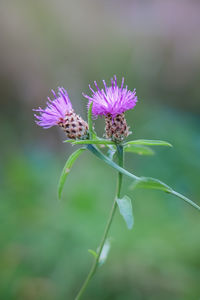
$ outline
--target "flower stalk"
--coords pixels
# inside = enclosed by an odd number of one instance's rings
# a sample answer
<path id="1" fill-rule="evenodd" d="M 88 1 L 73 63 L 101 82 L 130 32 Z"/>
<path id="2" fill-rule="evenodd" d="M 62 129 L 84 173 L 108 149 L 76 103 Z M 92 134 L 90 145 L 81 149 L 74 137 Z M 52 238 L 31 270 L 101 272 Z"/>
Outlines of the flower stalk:
<path id="1" fill-rule="evenodd" d="M 84 282 L 80 290 L 75 299 L 75 300 L 79 300 L 82 296 L 94 274 L 95 274 L 99 264 L 99 260 L 105 243 L 111 226 L 116 210 L 117 206 L 116 198 L 120 197 L 122 182 L 123 174 L 120 172 L 118 172 L 117 185 L 116 189 L 116 193 L 112 207 L 103 236 L 99 247 L 97 253 L 97 255 L 94 261 L 89 273 Z M 121 167 L 123 167 L 123 146 L 119 144 L 116 144 L 117 150 L 117 152 L 118 162 Z"/>

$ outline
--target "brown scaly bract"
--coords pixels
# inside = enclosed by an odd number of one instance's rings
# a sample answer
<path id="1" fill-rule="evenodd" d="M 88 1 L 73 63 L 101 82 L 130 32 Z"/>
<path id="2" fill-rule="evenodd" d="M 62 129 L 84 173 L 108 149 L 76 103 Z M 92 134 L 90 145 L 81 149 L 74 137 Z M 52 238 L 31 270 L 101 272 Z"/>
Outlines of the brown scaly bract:
<path id="1" fill-rule="evenodd" d="M 131 133 L 130 131 L 129 133 L 129 128 L 127 125 L 126 119 L 125 118 L 124 113 L 120 114 L 113 118 L 109 113 L 107 116 L 105 116 L 106 127 L 105 125 L 106 138 L 112 139 L 114 141 L 119 142 L 121 141 Z"/>
<path id="2" fill-rule="evenodd" d="M 84 139 L 84 137 L 86 138 L 88 134 L 88 125 L 79 115 L 75 114 L 73 110 L 68 113 L 67 113 L 65 117 L 62 121 L 58 123 L 59 126 L 63 128 L 64 131 L 69 139 L 80 139 L 80 138 Z"/>

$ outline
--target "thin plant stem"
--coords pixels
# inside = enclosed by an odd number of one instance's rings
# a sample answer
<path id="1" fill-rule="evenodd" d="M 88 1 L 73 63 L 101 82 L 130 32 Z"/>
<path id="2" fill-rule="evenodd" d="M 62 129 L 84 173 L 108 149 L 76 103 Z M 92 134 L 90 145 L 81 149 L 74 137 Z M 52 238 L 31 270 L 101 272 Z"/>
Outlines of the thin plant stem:
<path id="1" fill-rule="evenodd" d="M 101 254 L 103 248 L 111 226 L 113 219 L 117 206 L 116 198 L 119 198 L 120 196 L 121 188 L 122 184 L 122 180 L 123 174 L 119 172 L 118 175 L 117 183 L 116 194 L 110 213 L 105 229 L 100 245 L 97 252 L 97 255 L 94 261 L 89 273 L 84 282 L 80 290 L 75 299 L 76 300 L 82 299 L 81 298 L 89 283 L 91 279 L 94 275 L 97 269 L 99 262 L 99 261 Z M 121 145 L 116 145 L 117 147 L 117 153 L 119 164 L 122 168 L 123 166 L 123 146 Z"/>

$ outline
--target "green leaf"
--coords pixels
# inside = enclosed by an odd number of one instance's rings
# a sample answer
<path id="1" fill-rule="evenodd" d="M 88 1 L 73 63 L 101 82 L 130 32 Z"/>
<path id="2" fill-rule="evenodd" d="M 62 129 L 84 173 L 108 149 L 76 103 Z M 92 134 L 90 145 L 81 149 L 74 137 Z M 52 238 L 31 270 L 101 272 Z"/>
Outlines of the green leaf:
<path id="1" fill-rule="evenodd" d="M 141 177 L 140 179 L 135 181 L 133 185 L 130 187 L 135 188 L 139 188 L 154 189 L 163 191 L 167 193 L 169 193 L 183 200 L 195 208 L 199 210 L 200 210 L 200 206 L 199 206 L 194 202 L 188 198 L 181 194 L 175 191 L 170 187 L 161 181 L 160 180 L 148 177 Z"/>
<path id="2" fill-rule="evenodd" d="M 154 189 L 161 190 L 166 192 L 170 192 L 172 189 L 167 185 L 163 183 L 159 180 L 149 177 L 140 177 L 139 180 L 136 180 L 131 187 L 134 188 L 139 188 Z"/>
<path id="3" fill-rule="evenodd" d="M 199 210 L 200 210 L 200 206 L 199 206 L 191 200 L 188 198 L 170 188 L 169 186 L 159 180 L 153 178 L 143 177 L 139 177 L 131 173 L 118 165 L 106 156 L 99 151 L 96 147 L 92 145 L 88 145 L 87 147 L 89 151 L 90 151 L 97 157 L 115 169 L 119 172 L 131 178 L 131 179 L 135 180 L 134 187 L 143 187 L 153 189 L 161 190 L 169 193 L 183 200 L 192 206 Z"/>
<path id="4" fill-rule="evenodd" d="M 151 148 L 144 146 L 127 144 L 124 148 L 124 151 L 127 152 L 135 153 L 141 155 L 153 155 L 155 153 Z"/>
<path id="5" fill-rule="evenodd" d="M 98 255 L 97 254 L 94 250 L 90 249 L 88 249 L 88 252 L 94 256 L 94 258 L 97 258 Z"/>
<path id="6" fill-rule="evenodd" d="M 168 193 L 170 193 L 175 196 L 183 200 L 195 208 L 199 210 L 200 210 L 200 206 L 199 206 L 191 200 L 183 195 L 173 190 L 172 190 Z"/>
<path id="7" fill-rule="evenodd" d="M 68 139 L 62 142 L 65 143 L 72 143 L 77 141 L 74 139 Z"/>
<path id="8" fill-rule="evenodd" d="M 124 219 L 129 230 L 132 229 L 134 222 L 132 210 L 132 205 L 131 200 L 128 196 L 124 196 L 124 197 L 120 199 L 116 199 L 116 201 L 118 205 L 120 213 Z"/>
<path id="9" fill-rule="evenodd" d="M 63 191 L 64 184 L 66 180 L 72 166 L 75 161 L 80 155 L 82 152 L 86 150 L 86 148 L 80 148 L 71 154 L 66 163 L 63 169 L 59 180 L 58 189 L 58 195 L 59 199 L 61 199 L 62 189 Z"/>
<path id="10" fill-rule="evenodd" d="M 110 250 L 111 244 L 108 238 L 104 244 L 103 248 L 100 254 L 99 260 L 99 264 L 100 266 L 105 263 L 106 260 L 108 256 L 108 254 Z"/>
<path id="11" fill-rule="evenodd" d="M 109 140 L 103 139 L 99 139 L 97 140 L 77 140 L 76 142 L 76 140 L 72 142 L 73 145 L 80 144 L 95 144 L 110 145 L 108 144 L 114 145 L 114 142 L 113 142 Z"/>
<path id="12" fill-rule="evenodd" d="M 124 144 L 125 146 L 128 145 L 145 145 L 160 146 L 167 146 L 171 147 L 173 146 L 169 143 L 165 141 L 157 140 L 153 140 L 137 139 L 139 140 L 135 140 L 127 142 Z"/>
<path id="13" fill-rule="evenodd" d="M 96 136 L 96 134 L 93 128 L 92 116 L 92 112 L 93 102 L 91 102 L 91 103 L 88 110 L 88 119 L 89 135 L 90 139 L 94 139 Z"/>

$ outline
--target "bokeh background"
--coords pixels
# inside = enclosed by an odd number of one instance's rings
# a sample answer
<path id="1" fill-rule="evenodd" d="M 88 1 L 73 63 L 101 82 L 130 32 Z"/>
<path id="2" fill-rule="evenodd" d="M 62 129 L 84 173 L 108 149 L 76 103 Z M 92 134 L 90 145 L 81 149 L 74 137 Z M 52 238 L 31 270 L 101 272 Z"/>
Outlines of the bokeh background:
<path id="1" fill-rule="evenodd" d="M 200 205 L 200 137 L 199 102 L 200 56 L 200 2 L 196 0 L 152 0 L 148 1 L 114 0 L 19 0 L 15 1 L 1 1 L 0 8 L 0 106 L 1 144 L 0 167 L 1 186 L 0 193 L 0 218 L 1 222 L 0 243 L 0 299 L 33 300 L 52 300 L 73 299 L 88 272 L 92 259 L 87 250 L 96 248 L 102 235 L 115 192 L 115 171 L 98 161 L 89 153 L 84 153 L 75 164 L 66 183 L 62 202 L 57 201 L 57 183 L 63 166 L 68 156 L 76 148 L 62 142 L 65 137 L 59 128 L 44 130 L 34 123 L 32 108 L 44 105 L 51 89 L 63 84 L 68 91 L 74 107 L 82 116 L 86 118 L 86 103 L 81 92 L 88 92 L 88 84 L 94 81 L 107 80 L 115 73 L 120 80 L 123 75 L 130 89 L 136 88 L 139 101 L 135 109 L 126 115 L 134 135 L 130 138 L 165 139 L 174 145 L 173 149 L 157 148 L 155 156 L 145 156 L 127 155 L 126 167 L 135 174 L 159 178 Z M 178 199 L 160 192 L 143 190 L 127 191 L 131 181 L 125 177 L 123 191 L 133 199 L 135 225 L 132 231 L 128 231 L 118 212 L 111 229 L 112 245 L 109 257 L 89 286 L 84 299 L 147 300 L 195 300 L 200 299 L 200 218 L 199 213 Z M 103 133 L 103 119 L 96 122 L 97 132 Z"/>

